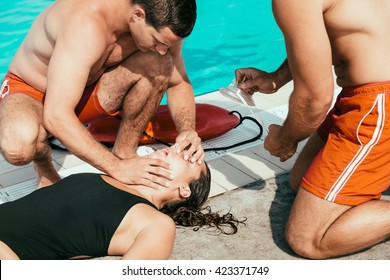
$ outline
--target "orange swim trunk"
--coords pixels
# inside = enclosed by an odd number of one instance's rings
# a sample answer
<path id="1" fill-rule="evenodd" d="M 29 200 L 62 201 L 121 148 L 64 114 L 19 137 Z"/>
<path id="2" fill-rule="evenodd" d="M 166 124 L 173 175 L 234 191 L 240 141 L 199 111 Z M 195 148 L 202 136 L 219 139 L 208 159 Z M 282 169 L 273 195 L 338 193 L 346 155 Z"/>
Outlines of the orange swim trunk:
<path id="1" fill-rule="evenodd" d="M 104 110 L 99 102 L 97 95 L 99 81 L 98 81 L 86 87 L 78 105 L 75 107 L 75 112 L 79 119 L 83 124 L 87 124 L 105 117 L 108 116 L 115 116 L 120 112 L 108 113 Z M 43 103 L 45 98 L 45 94 L 37 90 L 25 82 L 20 78 L 12 73 L 8 72 L 4 78 L 1 85 L 0 94 L 0 102 L 5 98 L 10 95 L 17 93 L 18 94 L 24 94 L 29 96 Z"/>
<path id="2" fill-rule="evenodd" d="M 382 193 L 390 187 L 390 80 L 389 82 L 369 84 L 357 87 L 345 88 L 340 93 L 334 106 L 321 126 L 318 130 L 319 135 L 327 142 L 324 147 L 317 156 L 304 176 L 302 182 L 302 187 L 317 196 L 335 203 L 353 206 L 375 199 L 380 199 Z"/>

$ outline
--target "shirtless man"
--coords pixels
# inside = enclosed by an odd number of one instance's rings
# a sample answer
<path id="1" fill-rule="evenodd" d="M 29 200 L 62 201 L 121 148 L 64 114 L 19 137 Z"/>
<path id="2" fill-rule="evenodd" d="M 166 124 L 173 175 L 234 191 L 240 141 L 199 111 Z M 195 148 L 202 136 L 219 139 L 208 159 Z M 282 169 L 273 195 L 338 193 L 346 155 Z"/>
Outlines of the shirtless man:
<path id="1" fill-rule="evenodd" d="M 135 157 L 140 135 L 153 115 L 165 91 L 168 95 L 168 104 L 179 134 L 176 141 L 177 153 L 190 145 L 184 155 L 184 159 L 201 164 L 204 154 L 200 139 L 195 130 L 195 105 L 193 91 L 185 70 L 182 54 L 182 40 L 192 32 L 196 17 L 196 0 L 168 0 L 164 1 L 142 0 L 58 0 L 53 3 L 38 16 L 9 66 L 9 72 L 3 81 L 0 93 L 0 150 L 7 161 L 15 165 L 24 165 L 32 161 L 35 169 L 40 187 L 50 185 L 60 179 L 52 164 L 51 151 L 47 141 L 48 135 L 53 135 L 67 147 L 69 151 L 109 175 L 127 184 L 140 184 L 155 188 L 167 187 L 172 177 L 167 163 L 156 159 Z M 94 139 L 83 125 L 102 116 L 115 115 L 121 112 L 122 123 L 112 152 Z"/>
<path id="2" fill-rule="evenodd" d="M 236 69 L 237 81 L 247 80 L 239 86 L 249 92 L 261 91 L 272 94 L 292 78 L 294 82 L 294 88 L 289 101 L 289 112 L 283 126 L 271 125 L 264 146 L 273 155 L 285 161 L 295 153 L 298 142 L 310 136 L 291 173 L 291 187 L 298 192 L 286 227 L 286 239 L 296 253 L 307 258 L 322 259 L 348 254 L 362 250 L 385 240 L 390 234 L 390 201 L 380 200 L 381 194 L 390 184 L 390 22 L 390 0 L 375 1 L 367 0 L 352 1 L 344 0 L 304 0 L 299 2 L 292 0 L 273 0 L 273 13 L 284 35 L 288 60 L 276 72 L 269 73 L 252 68 Z M 327 114 L 332 103 L 334 84 L 332 63 L 337 77 L 337 84 L 343 88 L 333 109 Z"/>

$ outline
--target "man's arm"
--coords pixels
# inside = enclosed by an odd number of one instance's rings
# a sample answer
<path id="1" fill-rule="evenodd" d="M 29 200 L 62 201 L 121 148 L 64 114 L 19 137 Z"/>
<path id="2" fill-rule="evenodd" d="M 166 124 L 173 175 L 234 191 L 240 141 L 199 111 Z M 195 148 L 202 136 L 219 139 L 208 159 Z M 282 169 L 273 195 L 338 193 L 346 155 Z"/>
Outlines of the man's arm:
<path id="1" fill-rule="evenodd" d="M 292 80 L 291 72 L 290 72 L 287 59 L 286 58 L 276 71 L 270 73 L 253 67 L 236 69 L 235 74 L 237 85 L 240 89 L 250 94 L 257 92 L 266 93 L 273 93 L 279 90 L 283 86 Z"/>
<path id="2" fill-rule="evenodd" d="M 290 97 L 288 115 L 282 127 L 273 126 L 269 128 L 270 133 L 265 144 L 266 149 L 272 154 L 281 158 L 281 160 L 285 160 L 292 156 L 295 152 L 298 142 L 308 137 L 317 129 L 324 119 L 331 105 L 333 97 L 333 87 L 334 83 L 332 69 L 332 54 L 330 42 L 325 27 L 323 16 L 323 0 L 307 0 L 301 1 L 298 6 L 295 0 L 273 0 L 273 9 L 275 18 L 284 34 L 289 66 L 294 83 L 294 89 Z"/>
<path id="3" fill-rule="evenodd" d="M 282 62 L 282 63 L 277 70 L 272 73 L 272 74 L 277 82 L 277 85 L 278 89 L 280 88 L 292 80 L 291 72 L 290 71 L 287 58 Z"/>
<path id="4" fill-rule="evenodd" d="M 196 119 L 195 117 L 196 113 L 194 93 L 185 69 L 183 56 L 182 55 L 182 42 L 170 48 L 174 66 L 172 76 L 169 82 L 169 86 L 167 90 L 168 98 L 168 105 L 173 119 L 179 134 L 176 140 L 180 151 L 185 149 L 188 145 L 192 145 L 185 153 L 185 159 L 186 159 L 192 156 L 193 162 L 198 161 L 200 164 L 204 157 L 204 152 L 201 145 L 201 141 L 196 132 Z"/>
<path id="5" fill-rule="evenodd" d="M 105 26 L 89 19 L 74 18 L 61 26 L 57 33 L 55 47 L 49 64 L 46 95 L 44 105 L 43 122 L 44 127 L 64 144 L 73 154 L 102 171 L 125 183 L 131 184 L 138 183 L 156 188 L 162 187 L 156 183 L 166 184 L 166 180 L 158 179 L 156 175 L 161 174 L 164 178 L 169 178 L 169 172 L 158 167 L 162 165 L 166 168 L 170 168 L 168 164 L 150 159 L 136 159 L 122 160 L 117 157 L 106 148 L 95 140 L 75 115 L 74 110 L 82 95 L 91 69 L 102 56 L 107 47 Z"/>
<path id="6" fill-rule="evenodd" d="M 116 166 L 118 162 L 117 158 L 101 145 L 97 143 L 80 122 L 74 112 L 74 110 L 82 95 L 91 69 L 93 65 L 101 56 L 104 52 L 105 42 L 101 32 L 97 32 L 96 27 L 90 21 L 86 20 L 80 23 L 79 27 L 71 31 L 69 27 L 61 26 L 57 36 L 54 50 L 49 64 L 47 80 L 47 87 L 44 107 L 43 122 L 44 126 L 68 148 L 73 153 L 82 159 L 92 164 L 99 169 L 110 174 L 111 170 L 108 166 Z"/>

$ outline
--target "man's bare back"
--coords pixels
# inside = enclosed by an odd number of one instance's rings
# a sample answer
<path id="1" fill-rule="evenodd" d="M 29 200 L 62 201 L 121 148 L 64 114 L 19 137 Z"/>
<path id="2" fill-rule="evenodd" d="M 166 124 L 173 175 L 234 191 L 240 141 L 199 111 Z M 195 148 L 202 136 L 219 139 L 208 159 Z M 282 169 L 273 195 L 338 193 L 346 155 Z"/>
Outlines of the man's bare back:
<path id="1" fill-rule="evenodd" d="M 332 45 L 332 57 L 338 85 L 342 87 L 354 86 L 364 84 L 390 80 L 390 2 L 386 0 L 377 1 L 365 0 L 359 0 L 358 4 L 353 1 L 345 0 L 324 0 L 324 19 L 331 45 Z"/>
<path id="2" fill-rule="evenodd" d="M 293 78 L 295 87 L 290 101 L 301 108 L 297 110 L 290 110 L 286 121 L 289 125 L 283 131 L 285 137 L 274 137 L 284 140 L 278 144 L 278 148 L 268 147 L 270 152 L 284 161 L 288 159 L 294 154 L 298 142 L 310 136 L 322 123 L 333 101 L 334 89 L 333 69 L 336 74 L 337 84 L 342 87 L 349 87 L 390 80 L 390 39 L 389 35 L 390 25 L 390 2 L 386 0 L 375 1 L 363 0 L 358 2 L 347 0 L 305 0 L 298 5 L 293 1 L 273 0 L 273 7 L 274 16 L 284 35 L 288 59 L 281 66 L 278 70 L 271 74 L 255 69 L 237 69 L 236 74 L 236 80 L 240 83 L 245 76 L 245 82 L 239 85 L 242 89 L 251 93 L 258 91 L 269 93 L 274 92 Z M 265 143 L 277 143 L 273 140 Z"/>

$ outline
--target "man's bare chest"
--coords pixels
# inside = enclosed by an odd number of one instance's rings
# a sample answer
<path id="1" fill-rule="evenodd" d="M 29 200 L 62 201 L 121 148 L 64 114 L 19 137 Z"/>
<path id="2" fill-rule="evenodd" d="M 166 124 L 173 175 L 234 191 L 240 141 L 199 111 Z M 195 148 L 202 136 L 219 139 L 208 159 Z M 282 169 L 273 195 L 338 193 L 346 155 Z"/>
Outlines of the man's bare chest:
<path id="1" fill-rule="evenodd" d="M 114 42 L 108 46 L 106 53 L 106 57 L 104 61 L 104 67 L 109 67 L 114 66 L 120 63 L 126 59 L 129 56 L 138 50 L 132 38 L 129 33 L 126 34 L 121 36 Z"/>

